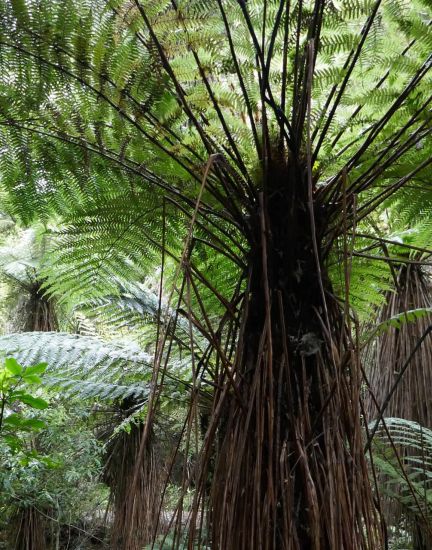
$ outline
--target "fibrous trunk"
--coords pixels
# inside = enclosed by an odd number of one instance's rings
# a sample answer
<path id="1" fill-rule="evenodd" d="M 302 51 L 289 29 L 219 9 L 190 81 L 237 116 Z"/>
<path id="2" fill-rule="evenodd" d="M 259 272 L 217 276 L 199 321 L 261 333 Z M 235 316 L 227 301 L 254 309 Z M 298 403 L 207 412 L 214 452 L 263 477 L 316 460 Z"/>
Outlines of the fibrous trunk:
<path id="1" fill-rule="evenodd" d="M 381 407 L 399 375 L 400 370 L 432 320 L 431 315 L 420 317 L 414 322 L 403 322 L 399 328 L 389 327 L 377 341 L 372 353 L 369 377 L 370 386 L 375 399 L 368 395 L 365 402 L 368 419 L 372 421 L 377 416 L 377 405 Z M 402 418 L 415 421 L 428 428 L 432 428 L 432 407 L 430 403 L 430 389 L 432 385 L 432 347 L 428 338 L 412 359 L 386 408 L 385 416 Z M 430 278 L 419 265 L 401 266 L 398 273 L 395 290 L 386 294 L 386 302 L 378 319 L 382 322 L 408 311 L 432 307 Z"/>
<path id="2" fill-rule="evenodd" d="M 26 332 L 39 331 L 49 332 L 58 330 L 58 323 L 55 302 L 45 295 L 40 282 L 35 282 L 31 288 L 29 294 L 17 308 L 13 330 Z M 49 510 L 40 511 L 40 506 L 35 506 L 30 503 L 19 506 L 11 523 L 10 530 L 10 541 L 14 540 L 15 550 L 47 550 L 47 519 L 52 515 Z M 35 442 L 31 442 L 31 447 L 37 451 L 38 438 Z"/>
<path id="3" fill-rule="evenodd" d="M 223 434 L 210 494 L 211 545 L 213 549 L 233 550 L 356 549 L 380 547 L 380 534 L 372 501 L 363 449 L 359 403 L 359 363 L 342 310 L 334 297 L 324 266 L 321 250 L 325 224 L 325 214 L 316 203 L 310 210 L 311 199 L 305 172 L 297 165 L 282 164 L 271 171 L 254 219 L 250 222 L 253 233 L 249 266 L 248 287 L 245 294 L 242 320 L 235 361 L 232 370 L 234 382 L 222 374 L 224 389 L 216 395 L 214 411 L 223 410 Z"/>
<path id="4" fill-rule="evenodd" d="M 46 295 L 41 281 L 37 281 L 29 286 L 20 298 L 17 305 L 12 313 L 8 328 L 10 332 L 29 332 L 38 331 L 49 332 L 58 330 L 58 321 L 56 304 L 52 297 Z"/>
<path id="5" fill-rule="evenodd" d="M 121 431 L 113 437 L 108 452 L 108 458 L 105 468 L 105 479 L 111 490 L 111 497 L 113 505 L 114 519 L 112 526 L 111 547 L 117 550 L 140 550 L 153 539 L 158 522 L 159 507 L 161 487 L 161 465 L 156 463 L 154 444 L 154 437 L 152 433 L 146 443 L 142 459 L 139 455 L 140 446 L 144 430 L 144 426 L 141 422 L 131 425 L 130 432 Z"/>
<path id="6" fill-rule="evenodd" d="M 432 385 L 432 348 L 430 337 L 426 338 L 422 345 L 412 357 L 401 378 L 401 370 L 432 321 L 432 315 L 425 315 L 412 322 L 402 322 L 401 327 L 390 327 L 375 341 L 369 357 L 370 365 L 369 373 L 370 392 L 366 395 L 365 408 L 369 423 L 377 418 L 378 412 L 397 381 L 397 386 L 384 412 L 384 417 L 395 417 L 414 421 L 427 428 L 432 429 L 432 408 L 430 398 L 430 389 Z M 386 300 L 379 317 L 381 323 L 404 312 L 432 307 L 430 278 L 421 265 L 402 265 L 395 274 L 395 289 L 386 293 Z M 432 547 L 431 526 L 424 523 L 427 518 L 420 509 L 417 517 L 413 518 L 413 548 L 420 550 Z M 393 486 L 394 495 L 400 495 L 398 499 L 383 499 L 383 510 L 389 523 L 398 526 L 402 515 L 408 511 L 401 505 L 402 497 L 399 487 Z M 405 460 L 404 455 L 409 458 L 418 455 L 418 449 L 407 447 L 404 451 L 398 449 L 401 460 Z M 418 500 L 422 505 L 424 501 L 421 494 Z M 384 484 L 387 478 L 381 476 Z M 416 481 L 420 481 L 419 473 Z"/>
<path id="7" fill-rule="evenodd" d="M 46 550 L 45 527 L 44 519 L 38 510 L 32 506 L 19 508 L 16 514 L 11 521 L 11 530 L 14 534 L 14 537 L 11 537 L 11 543 L 13 539 L 14 550 Z"/>

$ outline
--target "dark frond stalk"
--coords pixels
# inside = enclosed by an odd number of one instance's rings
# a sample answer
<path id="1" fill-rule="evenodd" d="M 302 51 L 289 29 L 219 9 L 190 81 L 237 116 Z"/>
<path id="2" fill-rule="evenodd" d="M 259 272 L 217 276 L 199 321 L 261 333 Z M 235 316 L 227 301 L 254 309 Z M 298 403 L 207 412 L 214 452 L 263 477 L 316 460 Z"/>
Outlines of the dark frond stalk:
<path id="1" fill-rule="evenodd" d="M 209 463 L 212 447 L 218 448 L 209 495 L 209 535 L 212 549 L 236 550 L 365 549 L 381 547 L 381 535 L 369 485 L 363 447 L 359 408 L 360 364 L 352 344 L 344 313 L 333 294 L 320 253 L 325 220 L 320 205 L 314 204 L 314 228 L 310 219 L 306 161 L 280 158 L 269 166 L 268 187 L 250 223 L 253 236 L 249 261 L 248 290 L 242 307 L 241 324 L 231 376 L 222 370 L 217 384 L 224 389 L 215 393 L 213 411 L 198 468 L 198 492 L 190 525 L 190 541 L 198 536 L 195 528 L 208 487 L 206 477 L 212 469 Z M 231 390 L 233 375 L 237 391 Z"/>
<path id="2" fill-rule="evenodd" d="M 390 69 L 387 69 L 385 73 L 377 83 L 374 88 L 376 90 L 380 89 L 383 84 L 384 84 L 391 73 Z M 350 117 L 349 116 L 348 122 L 352 121 L 359 114 L 365 105 L 363 104 L 358 105 Z M 416 39 L 412 39 L 409 43 L 401 52 L 401 57 L 404 57 L 409 51 L 412 47 L 417 41 Z M 346 130 L 344 128 L 336 135 L 332 142 L 332 147 L 334 148 L 342 137 Z M 432 22 L 429 22 L 428 26 L 432 26 Z"/>
<path id="3" fill-rule="evenodd" d="M 325 117 L 335 95 L 336 97 L 319 136 L 317 144 L 314 151 L 313 157 L 314 161 L 317 158 L 319 151 L 332 120 L 337 110 L 339 104 L 344 94 L 346 88 L 360 55 L 368 35 L 372 27 L 374 21 L 378 13 L 382 0 L 377 0 L 374 5 L 370 15 L 361 32 L 361 38 L 356 48 L 351 51 L 343 67 L 347 71 L 338 91 L 336 84 L 332 89 L 326 101 L 320 118 L 320 122 Z M 320 128 L 320 123 L 317 124 L 311 140 L 314 140 L 318 133 Z"/>
<path id="4" fill-rule="evenodd" d="M 284 33 L 283 51 L 282 74 L 282 80 L 280 102 L 281 109 L 282 113 L 285 113 L 286 105 L 287 71 L 288 67 L 288 41 L 289 29 L 290 7 L 290 0 L 285 1 L 285 10 Z M 283 132 L 281 128 L 280 135 L 280 142 L 282 147 L 283 139 Z"/>
<path id="5" fill-rule="evenodd" d="M 261 158 L 261 148 L 255 123 L 253 111 L 248 93 L 245 86 L 243 77 L 238 60 L 230 29 L 230 26 L 221 0 L 217 0 L 225 28 L 230 50 L 241 90 L 245 101 L 248 115 L 253 135 L 258 158 Z"/>

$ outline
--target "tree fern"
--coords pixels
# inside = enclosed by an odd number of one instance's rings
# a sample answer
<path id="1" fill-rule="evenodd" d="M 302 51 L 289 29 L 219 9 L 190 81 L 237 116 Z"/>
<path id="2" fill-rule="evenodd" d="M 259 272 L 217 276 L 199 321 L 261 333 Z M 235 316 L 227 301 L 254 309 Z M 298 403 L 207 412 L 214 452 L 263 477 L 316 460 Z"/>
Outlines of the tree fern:
<path id="1" fill-rule="evenodd" d="M 401 265 L 394 269 L 394 290 L 386 295 L 386 301 L 379 314 L 383 329 L 369 348 L 370 354 L 370 364 L 368 370 L 369 384 L 365 402 L 365 409 L 369 419 L 376 419 L 376 425 L 370 436 L 375 432 L 382 416 L 399 417 L 419 423 L 427 429 L 431 426 L 432 420 L 428 397 L 428 380 L 431 375 L 431 349 L 428 334 L 430 330 L 431 311 L 430 304 L 430 283 L 428 274 L 422 266 L 417 263 Z M 413 531 L 419 541 L 418 546 L 428 546 L 431 539 L 430 524 L 426 517 L 415 521 Z M 387 514 L 392 524 L 397 524 L 399 516 L 392 507 L 386 506 Z M 400 456 L 401 460 L 405 460 L 405 454 L 411 455 L 410 449 L 402 449 Z M 413 257 L 413 262 L 422 255 L 418 252 Z"/>
<path id="2" fill-rule="evenodd" d="M 161 263 L 161 292 L 168 294 L 167 307 L 183 314 L 190 324 L 190 366 L 192 385 L 187 444 L 198 448 L 197 481 L 187 543 L 222 548 L 371 548 L 382 544 L 361 448 L 359 398 L 359 363 L 353 349 L 349 296 L 350 267 L 369 270 L 369 265 L 351 258 L 371 259 L 355 238 L 357 229 L 380 224 L 382 203 L 400 199 L 407 185 L 423 179 L 432 161 L 429 151 L 418 146 L 430 135 L 430 50 L 424 29 L 431 10 L 418 2 L 389 1 L 291 2 L 197 0 L 190 2 L 123 1 L 74 3 L 51 0 L 40 10 L 32 3 L 0 3 L 0 41 L 3 72 L 1 114 L 3 158 L 2 177 L 12 211 L 27 221 L 35 215 L 61 215 L 68 225 L 61 231 L 50 274 L 57 295 L 84 297 L 92 293 L 99 298 L 114 289 L 114 277 L 138 280 Z M 160 327 L 147 422 L 137 459 L 144 456 L 172 348 L 170 334 Z M 213 411 L 202 445 L 197 437 L 196 398 L 203 379 L 214 389 Z M 210 512 L 210 530 L 195 527 L 204 508 Z M 178 505 L 175 540 L 182 540 L 182 502 Z M 208 345 L 198 351 L 192 326 L 201 333 Z M 340 282 L 336 297 L 330 278 Z M 124 507 L 133 510 L 133 492 Z M 379 272 L 377 285 L 389 275 Z M 417 15 L 420 4 L 428 17 Z"/>

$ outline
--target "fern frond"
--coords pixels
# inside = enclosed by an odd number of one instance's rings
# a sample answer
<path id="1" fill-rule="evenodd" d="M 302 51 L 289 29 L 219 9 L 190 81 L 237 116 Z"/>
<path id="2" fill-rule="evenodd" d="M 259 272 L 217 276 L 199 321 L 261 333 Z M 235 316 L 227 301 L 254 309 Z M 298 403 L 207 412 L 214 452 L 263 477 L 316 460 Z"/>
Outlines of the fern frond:
<path id="1" fill-rule="evenodd" d="M 374 436 L 373 447 L 373 458 L 374 466 L 381 475 L 380 491 L 387 497 L 397 501 L 406 512 L 414 516 L 421 524 L 431 522 L 432 515 L 432 431 L 416 422 L 399 418 L 385 418 L 385 429 L 382 425 Z"/>
<path id="2" fill-rule="evenodd" d="M 134 344 L 116 344 L 112 342 L 105 342 L 93 337 L 53 332 L 31 332 L 12 334 L 0 337 L 0 350 L 8 356 L 13 356 L 24 365 L 30 365 L 46 361 L 48 368 L 44 381 L 48 387 L 58 388 L 63 395 L 78 396 L 84 399 L 95 398 L 112 400 L 129 396 L 145 398 L 149 391 L 148 382 L 151 378 L 152 366 L 152 356 L 143 352 Z"/>

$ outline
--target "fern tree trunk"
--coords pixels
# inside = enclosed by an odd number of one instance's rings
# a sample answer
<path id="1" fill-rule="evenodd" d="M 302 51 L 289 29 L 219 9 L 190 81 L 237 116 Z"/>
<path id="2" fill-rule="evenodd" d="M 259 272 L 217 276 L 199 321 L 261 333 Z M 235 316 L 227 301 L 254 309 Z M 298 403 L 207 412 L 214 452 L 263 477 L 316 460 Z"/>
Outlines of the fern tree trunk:
<path id="1" fill-rule="evenodd" d="M 111 548 L 118 550 L 140 550 L 152 541 L 158 522 L 161 487 L 161 464 L 157 463 L 155 437 L 152 430 L 149 438 L 144 443 L 144 452 L 140 454 L 140 448 L 145 427 L 141 421 L 131 423 L 129 431 L 121 430 L 112 438 L 109 444 L 105 466 L 104 479 L 111 491 L 110 497 L 113 507 L 114 518 L 111 528 Z M 123 408 L 130 408 L 131 400 L 122 403 Z"/>
<path id="2" fill-rule="evenodd" d="M 13 531 L 10 536 L 10 541 L 13 545 L 14 550 L 46 550 L 46 543 L 45 530 L 46 524 L 43 517 L 35 507 L 31 506 L 20 507 L 12 518 L 11 524 Z"/>
<path id="3" fill-rule="evenodd" d="M 377 417 L 378 407 L 382 407 L 408 358 L 432 322 L 432 315 L 426 315 L 413 322 L 403 322 L 400 328 L 389 327 L 378 340 L 372 351 L 370 360 L 371 366 L 369 374 L 370 392 L 366 397 L 365 404 L 368 421 L 372 421 Z M 384 416 L 412 420 L 427 428 L 432 429 L 432 409 L 429 390 L 432 386 L 432 344 L 429 336 L 412 358 L 386 408 Z M 395 290 L 387 293 L 385 304 L 380 314 L 381 322 L 407 311 L 432 307 L 430 276 L 424 272 L 424 267 L 413 264 L 402 266 L 396 274 Z M 426 516 L 419 510 L 417 517 L 412 518 L 412 527 L 413 549 L 420 550 L 432 547 L 431 524 L 425 525 Z M 400 525 L 401 516 L 406 509 L 394 499 L 384 499 L 383 510 L 390 524 Z M 421 495 L 417 495 L 418 502 L 428 508 Z M 417 455 L 419 450 L 407 448 L 407 453 Z"/>
<path id="4" fill-rule="evenodd" d="M 36 331 L 49 332 L 58 330 L 58 322 L 55 302 L 46 295 L 40 281 L 36 281 L 22 288 L 23 295 L 19 299 L 18 303 L 12 313 L 12 318 L 9 322 L 10 328 L 10 332 L 31 332 Z"/>
<path id="5" fill-rule="evenodd" d="M 36 281 L 28 289 L 28 295 L 23 298 L 22 303 L 17 306 L 14 320 L 15 330 L 22 332 L 43 331 L 50 332 L 58 330 L 58 322 L 56 309 L 54 301 L 49 299 L 42 290 L 40 282 Z M 14 550 L 46 550 L 49 546 L 47 541 L 48 525 L 46 518 L 36 506 L 30 504 L 19 506 L 12 519 L 10 529 L 10 540 L 14 542 Z M 46 516 L 52 516 L 52 510 L 46 510 Z"/>
<path id="6" fill-rule="evenodd" d="M 37 283 L 31 288 L 29 300 L 27 306 L 27 313 L 23 332 L 36 331 L 49 332 L 58 330 L 58 322 L 56 309 L 53 300 L 46 296 L 43 289 L 41 287 L 40 283 Z"/>
<path id="7" fill-rule="evenodd" d="M 225 410 L 225 428 L 210 495 L 210 516 L 212 548 L 222 550 L 297 550 L 381 548 L 381 543 L 368 478 L 363 450 L 359 404 L 360 381 L 358 355 L 353 347 L 345 316 L 334 296 L 326 272 L 322 249 L 326 222 L 323 210 L 317 204 L 311 217 L 305 169 L 284 164 L 270 171 L 267 188 L 261 196 L 261 206 L 251 224 L 254 235 L 251 246 L 248 283 L 234 369 L 236 389 L 225 379 L 225 389 L 216 396 L 215 410 Z"/>

